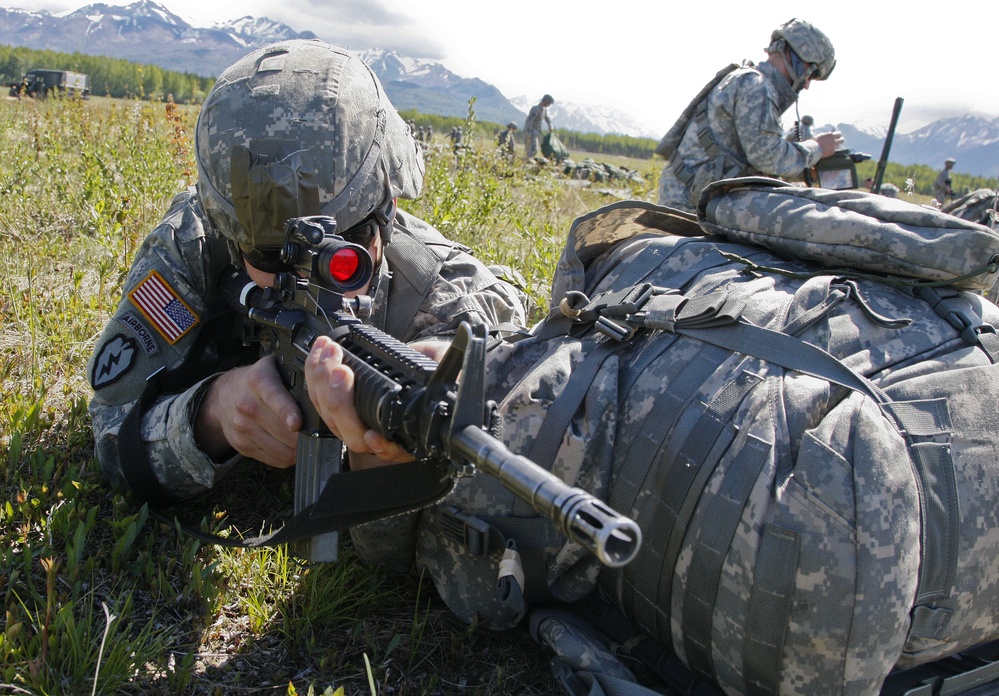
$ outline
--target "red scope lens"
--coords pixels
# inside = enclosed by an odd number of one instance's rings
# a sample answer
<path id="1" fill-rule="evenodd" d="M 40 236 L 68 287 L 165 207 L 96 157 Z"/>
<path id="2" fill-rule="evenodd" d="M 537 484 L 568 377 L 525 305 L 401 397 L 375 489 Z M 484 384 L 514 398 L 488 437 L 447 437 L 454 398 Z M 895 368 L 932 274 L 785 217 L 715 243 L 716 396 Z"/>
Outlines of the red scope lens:
<path id="1" fill-rule="evenodd" d="M 323 248 L 313 261 L 313 272 L 317 275 L 321 285 L 341 293 L 357 291 L 370 281 L 373 271 L 372 260 L 367 250 L 360 246 L 332 238 L 324 241 Z"/>
<path id="2" fill-rule="evenodd" d="M 355 278 L 362 264 L 359 254 L 356 250 L 348 248 L 341 248 L 334 253 L 330 259 L 329 264 L 329 272 L 334 281 L 340 284 L 349 285 Z"/>

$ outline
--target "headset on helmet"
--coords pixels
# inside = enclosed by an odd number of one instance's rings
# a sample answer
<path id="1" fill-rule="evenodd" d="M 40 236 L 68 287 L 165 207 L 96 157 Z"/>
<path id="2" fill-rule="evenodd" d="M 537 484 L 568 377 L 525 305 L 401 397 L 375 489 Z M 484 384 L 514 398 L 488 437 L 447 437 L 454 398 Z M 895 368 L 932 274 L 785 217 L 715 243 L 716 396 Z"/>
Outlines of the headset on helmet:
<path id="1" fill-rule="evenodd" d="M 378 223 L 386 236 L 392 231 L 380 222 L 389 212 L 394 213 L 393 201 L 396 197 L 415 198 L 421 190 L 424 168 L 421 150 L 388 100 L 377 77 L 359 58 L 339 48 L 312 39 L 276 43 L 248 54 L 221 74 L 199 113 L 195 134 L 199 199 L 212 225 L 243 252 L 255 255 L 279 248 L 284 238 L 284 223 L 289 218 L 308 215 L 334 216 L 339 232 L 362 226 L 380 211 Z"/>
<path id="2" fill-rule="evenodd" d="M 788 21 L 773 31 L 768 52 L 778 52 L 789 48 L 790 67 L 793 74 L 795 91 L 800 90 L 808 79 L 815 80 L 824 80 L 828 78 L 836 64 L 834 47 L 829 39 L 809 22 L 795 18 Z"/>

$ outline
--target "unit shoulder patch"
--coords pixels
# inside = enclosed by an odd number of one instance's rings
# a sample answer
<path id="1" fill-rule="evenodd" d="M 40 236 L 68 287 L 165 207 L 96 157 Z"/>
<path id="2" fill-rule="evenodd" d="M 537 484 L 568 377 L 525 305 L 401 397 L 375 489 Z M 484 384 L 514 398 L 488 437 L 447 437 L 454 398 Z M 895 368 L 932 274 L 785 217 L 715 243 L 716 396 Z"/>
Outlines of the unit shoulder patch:
<path id="1" fill-rule="evenodd" d="M 137 352 L 137 347 L 135 339 L 121 334 L 117 334 L 103 344 L 94 360 L 91 377 L 91 385 L 95 390 L 109 385 L 115 382 L 130 370 L 134 363 Z"/>

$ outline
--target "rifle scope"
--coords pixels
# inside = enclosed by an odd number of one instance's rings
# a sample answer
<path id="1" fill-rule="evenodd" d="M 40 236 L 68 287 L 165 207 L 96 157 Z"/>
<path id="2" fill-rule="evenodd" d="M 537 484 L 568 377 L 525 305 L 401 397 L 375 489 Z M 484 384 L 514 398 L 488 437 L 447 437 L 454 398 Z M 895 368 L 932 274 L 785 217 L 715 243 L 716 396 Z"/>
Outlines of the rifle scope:
<path id="1" fill-rule="evenodd" d="M 316 279 L 323 287 L 343 293 L 359 290 L 370 281 L 373 271 L 373 263 L 367 250 L 359 245 L 348 242 L 336 234 L 336 220 L 331 216 L 309 216 L 289 219 L 286 223 L 285 239 L 280 250 L 281 262 L 292 268 L 302 271 L 306 277 Z"/>

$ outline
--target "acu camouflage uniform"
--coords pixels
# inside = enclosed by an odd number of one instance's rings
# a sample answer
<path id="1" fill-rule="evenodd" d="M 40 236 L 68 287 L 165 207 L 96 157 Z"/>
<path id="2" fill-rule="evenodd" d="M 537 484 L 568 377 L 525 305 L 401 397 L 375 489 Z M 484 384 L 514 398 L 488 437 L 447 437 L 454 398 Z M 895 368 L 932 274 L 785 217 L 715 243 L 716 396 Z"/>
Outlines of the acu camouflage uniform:
<path id="1" fill-rule="evenodd" d="M 701 191 L 708 183 L 721 179 L 760 174 L 792 178 L 821 160 L 821 147 L 814 141 L 791 142 L 784 137 L 781 115 L 795 102 L 797 95 L 788 81 L 772 64 L 765 62 L 758 66 L 748 63 L 727 75 L 697 107 L 675 154 L 661 171 L 658 204 L 693 212 Z"/>
<path id="2" fill-rule="evenodd" d="M 388 101 L 376 77 L 355 55 L 318 41 L 288 41 L 258 49 L 223 72 L 199 115 L 196 140 L 199 177 L 197 186 L 177 195 L 162 222 L 151 232 L 133 260 L 120 305 L 101 336 L 87 369 L 95 393 L 90 406 L 99 460 L 109 480 L 123 484 L 123 462 L 131 458 L 122 441 L 141 447 L 160 486 L 181 499 L 214 487 L 238 459 L 214 462 L 196 446 L 193 430 L 198 407 L 211 381 L 221 372 L 259 359 L 259 349 L 242 346 L 242 324 L 236 311 L 222 304 L 216 291 L 219 274 L 229 263 L 242 264 L 242 256 L 279 248 L 288 217 L 321 214 L 335 216 L 339 233 L 369 219 L 396 197 L 416 198 L 423 180 L 423 158 L 405 123 Z M 526 317 L 520 292 L 473 258 L 468 249 L 450 241 L 420 219 L 399 211 L 392 226 L 382 224 L 383 258 L 374 278 L 372 323 L 402 341 L 449 334 L 461 321 L 524 324 Z M 121 429 L 143 393 L 148 376 L 191 362 L 189 383 L 165 385 L 134 428 Z"/>
<path id="3" fill-rule="evenodd" d="M 198 405 L 210 381 L 223 369 L 254 362 L 259 356 L 256 350 L 247 351 L 240 346 L 240 327 L 235 310 L 219 306 L 212 289 L 214 278 L 209 247 L 222 244 L 224 250 L 215 257 L 230 261 L 225 243 L 208 227 L 193 188 L 177 196 L 164 218 L 145 241 L 136 256 L 125 284 L 123 299 L 101 337 L 88 368 L 95 394 L 90 406 L 99 460 L 110 481 L 121 483 L 121 459 L 130 455 L 118 450 L 118 430 L 145 386 L 146 378 L 160 368 L 179 365 L 196 345 L 196 335 L 206 319 L 220 312 L 232 317 L 214 320 L 216 335 L 205 350 L 202 380 L 179 393 L 163 396 L 142 417 L 142 439 L 161 484 L 184 498 L 214 487 L 237 460 L 214 462 L 198 449 L 193 436 L 193 425 Z M 450 334 L 461 321 L 523 324 L 526 320 L 520 298 L 514 287 L 499 279 L 463 248 L 451 242 L 421 220 L 399 210 L 391 243 L 384 248 L 384 260 L 379 269 L 371 323 L 405 341 Z M 410 323 L 400 326 L 392 321 L 392 307 L 408 302 L 392 292 L 413 293 L 415 286 L 404 276 L 393 277 L 400 267 L 414 275 L 412 257 L 440 261 L 440 267 Z M 161 315 L 135 295 L 138 288 L 148 288 L 152 277 L 169 306 Z M 137 302 L 142 302 L 153 317 L 147 317 Z"/>
<path id="4" fill-rule="evenodd" d="M 140 247 L 126 281 L 123 299 L 100 339 L 88 368 L 95 395 L 90 405 L 98 456 L 108 479 L 121 483 L 120 458 L 130 456 L 118 450 L 118 430 L 145 386 L 146 379 L 159 369 L 178 366 L 195 346 L 199 327 L 216 312 L 231 313 L 231 321 L 216 321 L 216 335 L 204 353 L 203 380 L 178 393 L 162 397 L 142 417 L 142 439 L 160 482 L 183 498 L 213 488 L 239 458 L 215 463 L 197 448 L 193 431 L 194 418 L 205 391 L 220 370 L 254 362 L 260 354 L 242 349 L 236 311 L 219 306 L 210 284 L 214 283 L 210 247 L 221 242 L 207 225 L 193 188 L 176 196 L 165 217 Z M 404 341 L 450 334 L 461 321 L 483 322 L 489 325 L 512 322 L 522 326 L 526 320 L 521 299 L 512 285 L 500 280 L 465 249 L 449 241 L 419 218 L 398 211 L 392 241 L 384 249 L 384 260 L 378 270 L 371 323 Z M 173 321 L 156 312 L 135 295 L 138 288 L 149 289 L 150 282 L 157 282 Z M 425 293 L 411 323 L 392 322 L 392 307 L 410 302 L 403 296 L 413 292 Z M 421 289 L 414 258 L 440 266 L 432 282 Z M 217 257 L 229 261 L 227 250 Z"/>

